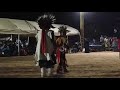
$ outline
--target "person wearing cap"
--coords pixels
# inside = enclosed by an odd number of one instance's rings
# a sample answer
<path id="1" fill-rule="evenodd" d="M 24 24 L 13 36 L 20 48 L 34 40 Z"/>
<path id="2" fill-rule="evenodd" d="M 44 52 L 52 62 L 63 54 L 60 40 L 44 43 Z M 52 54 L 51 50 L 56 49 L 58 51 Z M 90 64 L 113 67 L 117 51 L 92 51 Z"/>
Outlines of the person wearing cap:
<path id="1" fill-rule="evenodd" d="M 53 68 L 55 63 L 52 57 L 52 55 L 54 51 L 54 46 L 52 41 L 50 40 L 52 40 L 50 36 L 51 36 L 50 32 L 48 35 L 49 29 L 53 27 L 52 24 L 56 19 L 54 18 L 56 17 L 50 14 L 45 14 L 41 16 L 40 16 L 37 21 L 38 24 L 41 30 L 39 30 L 36 36 L 37 41 L 37 45 L 35 54 L 36 66 L 39 66 L 40 68 L 41 73 L 41 77 L 52 76 L 52 68 Z"/>

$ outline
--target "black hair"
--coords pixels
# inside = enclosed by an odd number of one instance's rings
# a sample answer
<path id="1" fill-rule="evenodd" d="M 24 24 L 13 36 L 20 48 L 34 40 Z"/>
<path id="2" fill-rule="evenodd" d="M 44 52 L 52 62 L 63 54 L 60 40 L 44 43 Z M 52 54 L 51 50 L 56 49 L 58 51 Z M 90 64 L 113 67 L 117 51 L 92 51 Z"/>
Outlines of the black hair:
<path id="1" fill-rule="evenodd" d="M 44 14 L 39 17 L 38 16 L 37 22 L 40 28 L 43 29 L 47 29 L 45 28 L 50 29 L 51 28 L 53 23 L 55 23 L 56 19 L 54 15 L 47 13 L 45 14 Z"/>

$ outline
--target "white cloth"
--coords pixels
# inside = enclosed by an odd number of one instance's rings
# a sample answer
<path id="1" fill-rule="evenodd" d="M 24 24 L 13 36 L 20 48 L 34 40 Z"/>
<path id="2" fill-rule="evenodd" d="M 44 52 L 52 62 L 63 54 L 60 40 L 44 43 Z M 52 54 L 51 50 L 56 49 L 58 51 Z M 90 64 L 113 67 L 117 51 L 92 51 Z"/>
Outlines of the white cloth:
<path id="1" fill-rule="evenodd" d="M 50 30 L 47 34 L 52 40 L 52 35 Z"/>
<path id="2" fill-rule="evenodd" d="M 39 64 L 40 56 L 40 48 L 41 38 L 40 34 L 41 36 L 42 31 L 38 31 L 37 35 L 35 36 L 37 41 L 36 51 L 35 54 L 36 66 L 40 65 Z M 39 38 L 38 36 L 39 34 Z"/>
<path id="3" fill-rule="evenodd" d="M 36 48 L 35 57 L 36 66 L 40 65 L 39 64 L 39 60 L 48 60 L 48 61 L 52 59 L 51 56 L 51 55 L 53 51 L 53 45 L 50 39 L 50 36 L 47 35 L 46 37 L 47 39 L 47 44 L 46 42 L 47 46 L 46 44 L 48 52 L 49 53 L 44 53 L 44 55 L 41 53 L 40 52 L 41 47 L 40 49 L 41 45 L 41 41 L 42 33 L 42 29 L 40 32 L 39 30 L 36 36 L 35 36 L 37 40 L 37 44 Z"/>

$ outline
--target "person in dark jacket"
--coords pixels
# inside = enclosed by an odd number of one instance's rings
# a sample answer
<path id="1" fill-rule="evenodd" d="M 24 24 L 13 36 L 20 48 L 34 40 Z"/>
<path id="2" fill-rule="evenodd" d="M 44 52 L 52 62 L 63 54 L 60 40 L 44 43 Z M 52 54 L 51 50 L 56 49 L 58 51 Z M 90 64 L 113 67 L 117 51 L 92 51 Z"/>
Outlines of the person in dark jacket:
<path id="1" fill-rule="evenodd" d="M 89 47 L 89 41 L 86 37 L 85 39 L 85 44 L 84 42 L 85 46 L 84 44 L 85 49 L 85 53 L 89 53 L 90 52 Z"/>

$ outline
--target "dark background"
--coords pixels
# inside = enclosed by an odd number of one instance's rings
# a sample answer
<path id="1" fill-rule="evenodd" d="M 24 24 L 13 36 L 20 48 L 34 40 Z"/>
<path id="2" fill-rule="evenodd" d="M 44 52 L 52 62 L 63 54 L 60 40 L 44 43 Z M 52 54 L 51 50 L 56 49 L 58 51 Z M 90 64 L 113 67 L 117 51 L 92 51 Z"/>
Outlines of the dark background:
<path id="1" fill-rule="evenodd" d="M 89 13 L 85 13 L 85 36 L 88 37 L 94 38 L 98 38 L 101 36 L 99 35 L 104 35 L 112 37 L 113 35 L 113 30 L 116 29 L 119 31 L 120 31 L 120 12 L 87 12 Z"/>
<path id="2" fill-rule="evenodd" d="M 103 35 L 111 36 L 113 35 L 113 31 L 115 27 L 118 31 L 120 28 L 120 23 L 119 25 L 120 17 L 120 12 L 85 12 L 85 36 L 88 37 L 92 38 L 94 37 L 98 37 L 102 34 Z M 71 26 L 79 30 L 80 28 L 80 16 L 79 12 L 49 12 L 55 15 L 57 20 L 56 23 L 61 24 L 66 24 Z M 36 21 L 39 16 L 44 13 L 47 13 L 45 12 L 0 12 L 0 18 L 7 18 L 20 19 L 24 19 L 34 21 Z"/>

